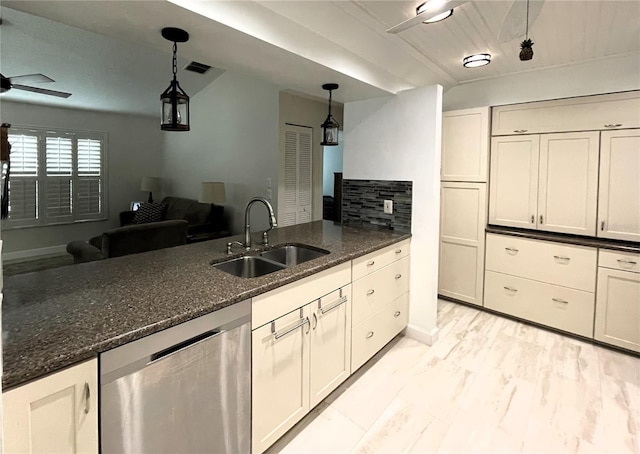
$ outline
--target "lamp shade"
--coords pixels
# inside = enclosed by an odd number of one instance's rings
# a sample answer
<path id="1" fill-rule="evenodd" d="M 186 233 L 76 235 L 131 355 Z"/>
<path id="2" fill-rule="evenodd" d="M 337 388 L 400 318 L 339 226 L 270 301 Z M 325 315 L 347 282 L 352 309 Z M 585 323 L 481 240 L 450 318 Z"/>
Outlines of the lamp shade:
<path id="1" fill-rule="evenodd" d="M 141 191 L 148 192 L 159 192 L 161 189 L 161 179 L 156 177 L 143 177 L 140 188 Z"/>
<path id="2" fill-rule="evenodd" d="M 199 201 L 202 203 L 212 203 L 218 205 L 222 205 L 225 201 L 225 187 L 223 182 L 202 182 L 201 187 L 201 193 Z"/>

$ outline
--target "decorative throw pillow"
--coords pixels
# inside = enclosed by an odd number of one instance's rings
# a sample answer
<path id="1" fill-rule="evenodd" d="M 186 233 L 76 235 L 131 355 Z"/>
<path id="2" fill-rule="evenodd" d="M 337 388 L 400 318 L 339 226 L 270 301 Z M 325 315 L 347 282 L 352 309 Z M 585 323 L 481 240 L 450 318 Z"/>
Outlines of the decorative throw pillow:
<path id="1" fill-rule="evenodd" d="M 166 213 L 167 205 L 158 203 L 142 203 L 136 211 L 134 217 L 132 221 L 135 224 L 140 224 L 163 221 Z"/>

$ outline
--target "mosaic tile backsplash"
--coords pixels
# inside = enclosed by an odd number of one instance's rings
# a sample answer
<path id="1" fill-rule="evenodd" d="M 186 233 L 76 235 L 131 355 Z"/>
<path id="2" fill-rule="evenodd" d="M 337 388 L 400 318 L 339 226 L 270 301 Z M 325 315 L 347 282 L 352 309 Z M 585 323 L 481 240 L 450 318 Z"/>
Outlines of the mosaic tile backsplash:
<path id="1" fill-rule="evenodd" d="M 342 222 L 346 224 L 352 223 L 357 224 L 367 224 L 407 232 L 411 232 L 412 188 L 412 181 L 362 180 L 354 180 L 344 179 L 343 184 Z M 393 200 L 393 214 L 384 214 L 384 200 Z"/>

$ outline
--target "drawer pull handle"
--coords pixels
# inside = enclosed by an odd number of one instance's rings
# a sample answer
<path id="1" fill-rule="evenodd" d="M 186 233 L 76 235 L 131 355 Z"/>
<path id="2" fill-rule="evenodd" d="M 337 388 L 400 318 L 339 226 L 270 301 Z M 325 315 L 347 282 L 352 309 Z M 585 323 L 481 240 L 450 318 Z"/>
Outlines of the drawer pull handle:
<path id="1" fill-rule="evenodd" d="M 372 331 L 368 333 L 367 332 L 366 338 L 368 339 L 374 336 L 374 332 Z"/>
<path id="2" fill-rule="evenodd" d="M 368 266 L 372 266 L 376 263 L 374 262 L 376 261 L 372 260 L 368 262 L 367 265 Z"/>
<path id="3" fill-rule="evenodd" d="M 400 279 L 402 276 L 401 274 L 396 274 L 395 277 L 396 280 Z"/>
<path id="4" fill-rule="evenodd" d="M 395 253 L 398 254 L 402 253 L 402 249 L 397 249 L 396 248 Z"/>
<path id="5" fill-rule="evenodd" d="M 86 381 L 84 387 L 85 404 L 84 413 L 88 414 L 90 410 L 90 387 L 89 385 Z"/>
<path id="6" fill-rule="evenodd" d="M 602 221 L 601 224 L 601 231 L 604 231 L 605 229 L 605 221 Z"/>
<path id="7" fill-rule="evenodd" d="M 322 315 L 323 315 L 337 308 L 348 301 L 346 296 L 341 296 L 334 304 L 324 308 L 320 306 L 319 309 Z M 321 304 L 321 301 L 318 303 Z"/>
<path id="8" fill-rule="evenodd" d="M 540 215 L 539 218 L 539 223 L 542 224 L 543 224 L 543 215 Z"/>
<path id="9" fill-rule="evenodd" d="M 276 340 L 281 338 L 287 335 L 301 327 L 305 325 L 310 323 L 309 318 L 305 317 L 304 319 L 300 319 L 296 324 L 285 330 L 281 332 L 275 332 L 275 321 L 271 321 L 271 331 L 273 335 Z"/>
<path id="10" fill-rule="evenodd" d="M 571 260 L 570 257 L 562 256 L 553 255 L 556 260 L 560 260 L 565 261 L 565 263 Z"/>
<path id="11" fill-rule="evenodd" d="M 533 215 L 531 215 L 531 222 L 532 224 L 535 223 L 535 216 Z"/>
<path id="12" fill-rule="evenodd" d="M 512 287 L 504 286 L 503 288 L 508 291 L 515 292 L 519 291 L 518 290 Z"/>
<path id="13" fill-rule="evenodd" d="M 375 292 L 375 290 L 373 289 L 371 289 L 367 291 L 366 295 L 369 296 L 374 294 Z"/>
<path id="14" fill-rule="evenodd" d="M 552 302 L 553 301 L 557 303 L 565 304 L 569 304 L 569 302 L 568 301 L 556 298 L 552 298 Z"/>
<path id="15" fill-rule="evenodd" d="M 399 317 L 401 313 L 400 311 L 396 311 L 394 314 L 395 319 L 396 318 Z"/>
<path id="16" fill-rule="evenodd" d="M 509 247 L 505 247 L 505 249 L 509 254 L 514 255 L 518 253 L 519 251 L 518 249 Z"/>
<path id="17" fill-rule="evenodd" d="M 635 265 L 638 263 L 636 261 L 623 259 L 617 259 L 618 262 L 622 264 L 626 264 Z"/>
<path id="18" fill-rule="evenodd" d="M 520 134 L 525 133 L 529 130 L 525 129 L 516 129 L 518 130 L 514 130 L 514 132 Z"/>
<path id="19" fill-rule="evenodd" d="M 623 125 L 621 124 L 618 123 L 614 124 L 605 124 L 604 127 L 607 128 L 615 128 L 620 127 Z"/>

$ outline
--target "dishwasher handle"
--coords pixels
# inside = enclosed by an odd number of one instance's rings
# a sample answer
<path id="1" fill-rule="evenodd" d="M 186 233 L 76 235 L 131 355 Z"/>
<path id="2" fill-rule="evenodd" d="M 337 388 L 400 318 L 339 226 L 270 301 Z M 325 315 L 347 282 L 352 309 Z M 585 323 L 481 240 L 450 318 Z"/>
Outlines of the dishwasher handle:
<path id="1" fill-rule="evenodd" d="M 147 364 L 151 364 L 155 362 L 185 349 L 191 346 L 220 334 L 225 331 L 217 329 L 214 329 L 201 334 L 165 349 L 155 353 L 151 355 L 149 360 Z"/>

